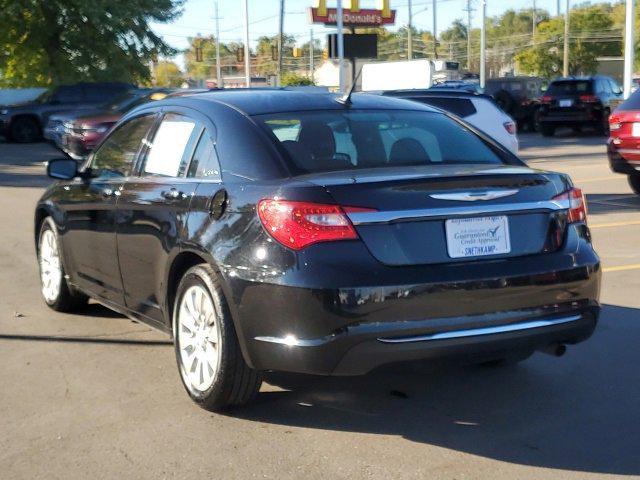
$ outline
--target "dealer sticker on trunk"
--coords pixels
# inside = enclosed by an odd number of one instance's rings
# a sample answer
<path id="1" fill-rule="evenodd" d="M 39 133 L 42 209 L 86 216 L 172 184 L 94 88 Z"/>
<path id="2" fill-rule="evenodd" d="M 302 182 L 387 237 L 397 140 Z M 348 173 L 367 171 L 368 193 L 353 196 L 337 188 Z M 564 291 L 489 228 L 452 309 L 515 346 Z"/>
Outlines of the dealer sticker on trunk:
<path id="1" fill-rule="evenodd" d="M 511 250 L 508 220 L 507 216 L 482 217 L 457 219 L 448 219 L 445 224 L 448 254 L 452 258 L 472 257 L 503 254 L 509 253 Z"/>

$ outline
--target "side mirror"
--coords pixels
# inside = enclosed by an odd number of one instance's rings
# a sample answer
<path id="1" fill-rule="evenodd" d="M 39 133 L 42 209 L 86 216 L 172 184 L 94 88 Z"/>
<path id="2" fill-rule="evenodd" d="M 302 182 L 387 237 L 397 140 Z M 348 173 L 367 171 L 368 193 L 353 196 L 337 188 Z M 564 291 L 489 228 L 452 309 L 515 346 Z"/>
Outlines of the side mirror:
<path id="1" fill-rule="evenodd" d="M 47 175 L 52 178 L 56 179 L 69 180 L 78 176 L 78 166 L 75 160 L 67 158 L 61 158 L 59 159 L 52 159 L 47 164 Z"/>

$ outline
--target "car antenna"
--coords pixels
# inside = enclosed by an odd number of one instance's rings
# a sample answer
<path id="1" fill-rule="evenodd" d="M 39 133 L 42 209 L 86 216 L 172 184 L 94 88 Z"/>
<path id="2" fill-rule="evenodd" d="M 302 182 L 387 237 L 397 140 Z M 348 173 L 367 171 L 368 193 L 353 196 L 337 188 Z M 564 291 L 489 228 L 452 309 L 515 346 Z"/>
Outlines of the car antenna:
<path id="1" fill-rule="evenodd" d="M 349 91 L 344 95 L 337 99 L 338 102 L 346 106 L 352 105 L 351 104 L 351 96 L 355 89 L 355 87 L 360 76 L 362 71 L 362 66 L 361 66 L 349 89 Z"/>

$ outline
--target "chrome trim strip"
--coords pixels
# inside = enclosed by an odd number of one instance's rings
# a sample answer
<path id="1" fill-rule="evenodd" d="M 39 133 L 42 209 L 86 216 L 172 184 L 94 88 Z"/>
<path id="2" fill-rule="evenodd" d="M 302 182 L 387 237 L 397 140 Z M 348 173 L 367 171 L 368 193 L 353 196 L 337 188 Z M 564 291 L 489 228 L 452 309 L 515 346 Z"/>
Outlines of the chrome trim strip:
<path id="1" fill-rule="evenodd" d="M 418 336 L 395 338 L 378 338 L 377 340 L 383 343 L 405 343 L 426 341 L 463 338 L 467 337 L 489 335 L 526 330 L 552 326 L 568 323 L 581 319 L 582 315 L 573 315 L 573 316 L 549 319 L 545 320 L 536 320 L 525 322 L 481 328 L 462 330 L 450 331 Z"/>
<path id="2" fill-rule="evenodd" d="M 387 223 L 417 219 L 441 217 L 445 218 L 485 214 L 489 215 L 499 213 L 541 210 L 539 211 L 552 211 L 565 210 L 569 208 L 569 200 L 547 200 L 549 201 L 527 202 L 490 205 L 482 204 L 453 207 L 409 210 L 383 211 L 361 212 L 351 212 L 347 214 L 351 221 L 355 225 L 361 225 L 381 223 Z"/>
<path id="3" fill-rule="evenodd" d="M 289 335 L 284 337 L 262 336 L 254 337 L 255 340 L 265 342 L 279 344 L 294 347 L 294 346 L 309 347 L 319 346 L 334 340 L 335 335 L 328 336 L 314 339 L 297 339 L 294 335 Z"/>
<path id="4" fill-rule="evenodd" d="M 463 201 L 467 202 L 472 201 L 483 201 L 496 199 L 514 195 L 520 190 L 514 189 L 504 190 L 470 191 L 453 193 L 431 194 L 430 197 L 435 199 L 457 201 Z"/>

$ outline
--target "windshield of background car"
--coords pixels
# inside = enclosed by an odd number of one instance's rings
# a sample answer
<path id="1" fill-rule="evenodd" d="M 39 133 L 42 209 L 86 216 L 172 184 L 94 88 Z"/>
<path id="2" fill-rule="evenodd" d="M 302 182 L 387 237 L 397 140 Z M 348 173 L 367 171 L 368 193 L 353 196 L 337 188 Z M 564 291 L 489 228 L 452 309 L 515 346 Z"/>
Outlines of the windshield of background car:
<path id="1" fill-rule="evenodd" d="M 546 92 L 549 95 L 577 95 L 591 93 L 592 91 L 592 82 L 587 80 L 568 80 L 564 81 L 555 81 L 550 84 Z"/>
<path id="2" fill-rule="evenodd" d="M 442 114 L 434 112 L 378 110 L 345 111 L 309 111 L 261 115 L 254 117 L 286 150 L 290 169 L 297 174 L 353 169 L 454 164 L 500 164 L 506 161 L 477 135 L 466 127 Z"/>

